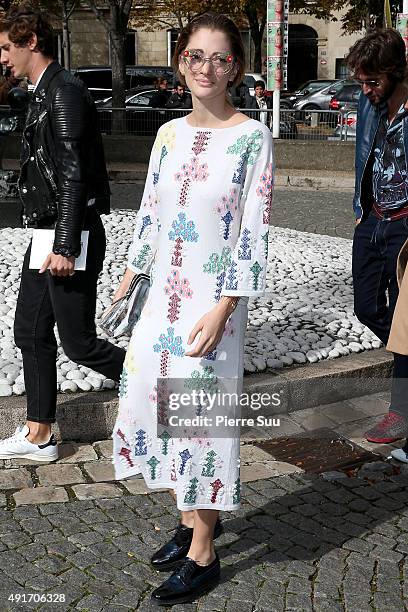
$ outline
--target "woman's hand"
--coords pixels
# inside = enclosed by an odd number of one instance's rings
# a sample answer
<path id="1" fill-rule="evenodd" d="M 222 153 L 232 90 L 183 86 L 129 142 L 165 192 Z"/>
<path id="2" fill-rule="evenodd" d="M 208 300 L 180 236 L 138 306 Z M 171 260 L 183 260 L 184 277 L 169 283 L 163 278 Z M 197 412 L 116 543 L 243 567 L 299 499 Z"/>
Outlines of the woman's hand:
<path id="1" fill-rule="evenodd" d="M 217 305 L 203 316 L 196 324 L 192 330 L 188 338 L 187 344 L 191 345 L 196 338 L 198 333 L 200 333 L 199 339 L 195 347 L 190 351 L 185 353 L 186 356 L 197 357 L 202 357 L 213 351 L 220 341 L 224 332 L 226 322 L 235 308 L 240 297 L 232 297 L 222 296 Z"/>
<path id="2" fill-rule="evenodd" d="M 112 299 L 112 303 L 122 298 L 127 292 L 131 283 L 131 282 L 135 275 L 133 271 L 127 268 L 122 280 L 119 285 Z"/>

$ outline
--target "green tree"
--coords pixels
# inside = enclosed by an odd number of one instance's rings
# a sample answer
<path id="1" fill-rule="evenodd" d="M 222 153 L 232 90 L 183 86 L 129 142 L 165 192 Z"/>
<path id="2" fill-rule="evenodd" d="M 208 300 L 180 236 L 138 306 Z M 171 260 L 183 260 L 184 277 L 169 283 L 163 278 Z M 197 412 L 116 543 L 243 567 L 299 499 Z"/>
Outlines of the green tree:
<path id="1" fill-rule="evenodd" d="M 313 2 L 306 0 L 291 0 L 290 5 L 290 10 L 296 13 L 307 14 L 323 19 L 336 19 L 335 12 L 340 10 L 344 13 L 341 19 L 344 32 L 348 34 L 382 26 L 384 19 L 384 0 L 316 0 Z M 390 0 L 392 14 L 394 21 L 397 13 L 402 11 L 402 0 Z"/>

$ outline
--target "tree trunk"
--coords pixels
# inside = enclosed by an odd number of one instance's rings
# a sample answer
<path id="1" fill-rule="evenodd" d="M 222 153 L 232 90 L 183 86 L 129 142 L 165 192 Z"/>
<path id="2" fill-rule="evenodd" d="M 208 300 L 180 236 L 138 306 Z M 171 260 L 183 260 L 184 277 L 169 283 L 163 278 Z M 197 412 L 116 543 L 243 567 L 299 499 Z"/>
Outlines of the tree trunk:
<path id="1" fill-rule="evenodd" d="M 111 50 L 112 82 L 112 108 L 116 108 L 125 109 L 125 89 L 126 77 L 125 54 L 125 44 L 127 29 L 127 20 L 124 19 L 119 7 L 111 1 L 110 6 L 110 28 L 109 35 Z M 125 133 L 126 129 L 126 112 L 113 111 L 112 116 L 112 133 L 119 134 Z"/>
<path id="2" fill-rule="evenodd" d="M 259 21 L 257 10 L 246 5 L 244 12 L 247 18 L 250 28 L 251 37 L 254 44 L 254 73 L 262 73 L 262 43 L 264 31 L 266 23 L 266 16 Z"/>
<path id="3" fill-rule="evenodd" d="M 70 36 L 68 20 L 64 15 L 63 24 L 63 46 L 64 66 L 66 70 L 71 70 L 71 59 L 70 40 Z"/>

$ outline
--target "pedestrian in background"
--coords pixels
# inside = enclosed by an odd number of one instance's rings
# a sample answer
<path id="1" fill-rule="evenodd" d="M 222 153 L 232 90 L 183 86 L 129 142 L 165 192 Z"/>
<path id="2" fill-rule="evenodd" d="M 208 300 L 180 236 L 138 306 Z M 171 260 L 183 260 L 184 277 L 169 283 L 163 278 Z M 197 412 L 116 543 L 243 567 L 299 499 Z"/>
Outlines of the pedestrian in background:
<path id="1" fill-rule="evenodd" d="M 265 83 L 261 80 L 257 80 L 254 85 L 255 95 L 249 97 L 249 104 L 248 108 L 253 108 L 259 109 L 263 111 L 252 115 L 253 117 L 266 125 L 270 126 L 272 118 L 271 114 L 266 111 L 272 109 L 272 98 L 265 95 Z"/>
<path id="2" fill-rule="evenodd" d="M 113 454 L 116 477 L 122 479 L 142 474 L 148 487 L 173 489 L 181 518 L 174 537 L 152 555 L 151 564 L 158 570 L 176 570 L 151 595 L 158 605 L 186 604 L 216 585 L 220 577 L 220 561 L 212 541 L 222 532 L 218 512 L 237 510 L 240 505 L 240 436 L 212 427 L 206 436 L 186 435 L 184 428 L 157 433 L 158 423 L 167 421 L 162 416 L 163 384 L 172 385 L 175 377 L 187 389 L 216 391 L 220 381 L 231 380 L 237 392 L 242 385 L 244 336 L 246 328 L 248 298 L 261 295 L 265 292 L 268 237 L 273 178 L 272 135 L 265 126 L 237 111 L 231 104 L 228 88 L 241 81 L 245 70 L 244 49 L 238 27 L 225 15 L 205 14 L 193 19 L 180 34 L 173 57 L 173 68 L 192 93 L 193 113 L 169 122 L 160 128 L 151 155 L 146 184 L 130 250 L 127 270 L 114 299 L 124 296 L 134 275 L 148 271 L 153 263 L 149 296 L 130 340 L 120 387 L 119 410 L 113 434 Z M 220 406 L 225 415 L 229 407 Z"/>
<path id="3" fill-rule="evenodd" d="M 176 85 L 176 91 L 172 94 L 170 98 L 166 104 L 166 108 L 173 109 L 192 109 L 192 102 L 191 95 L 186 92 L 184 85 L 179 82 Z"/>
<path id="4" fill-rule="evenodd" d="M 85 85 L 52 59 L 54 39 L 53 29 L 46 15 L 26 2 L 11 8 L 7 15 L 0 18 L 0 36 L 1 64 L 11 69 L 12 76 L 17 79 L 27 76 L 35 86 L 28 109 L 22 146 L 20 175 L 18 183 L 19 193 L 23 206 L 23 224 L 25 228 L 55 229 L 53 245 L 40 270 L 30 268 L 31 241 L 24 257 L 14 325 L 15 342 L 22 352 L 27 403 L 27 422 L 10 437 L 0 442 L 0 459 L 26 458 L 36 461 L 51 461 L 58 458 L 57 442 L 51 432 L 51 425 L 56 419 L 57 379 L 57 344 L 53 328 L 56 322 L 64 352 L 71 360 L 93 369 L 115 380 L 119 379 L 125 354 L 124 350 L 96 337 L 95 317 L 97 280 L 102 269 L 106 246 L 105 233 L 99 213 L 110 213 L 110 191 L 101 136 L 97 126 L 96 108 Z M 89 231 L 86 270 L 74 272 L 75 259 L 81 252 L 81 232 L 84 228 Z"/>
<path id="5" fill-rule="evenodd" d="M 348 54 L 348 65 L 362 89 L 358 109 L 356 148 L 356 172 L 355 193 L 353 202 L 356 220 L 353 248 L 354 309 L 358 318 L 386 345 L 389 338 L 391 324 L 399 292 L 396 271 L 398 254 L 408 238 L 408 107 L 407 66 L 405 44 L 400 34 L 392 29 L 375 30 L 355 43 Z M 378 443 L 390 443 L 408 435 L 408 393 L 405 386 L 408 376 L 408 356 L 395 352 L 394 358 L 393 380 L 389 413 L 376 425 L 364 434 L 368 441 Z"/>
<path id="6" fill-rule="evenodd" d="M 165 108 L 168 101 L 172 93 L 167 89 L 168 82 L 165 77 L 158 77 L 155 83 L 155 87 L 157 91 L 150 101 L 150 106 L 154 108 Z"/>

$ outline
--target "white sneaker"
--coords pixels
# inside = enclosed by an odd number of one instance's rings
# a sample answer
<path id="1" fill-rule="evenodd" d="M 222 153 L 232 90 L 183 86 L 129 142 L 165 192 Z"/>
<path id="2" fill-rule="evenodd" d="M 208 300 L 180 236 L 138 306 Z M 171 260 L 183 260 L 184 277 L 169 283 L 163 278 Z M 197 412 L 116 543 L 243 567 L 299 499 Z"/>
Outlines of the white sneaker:
<path id="1" fill-rule="evenodd" d="M 29 426 L 25 425 L 17 428 L 13 436 L 0 441 L 0 459 L 28 459 L 41 462 L 45 461 L 49 462 L 58 459 L 58 449 L 57 442 L 53 434 L 51 436 L 48 442 L 43 444 L 38 445 L 31 442 L 26 438 L 29 432 Z"/>
<path id="2" fill-rule="evenodd" d="M 392 458 L 404 463 L 408 463 L 408 454 L 403 448 L 399 448 L 391 451 L 391 454 Z"/>

